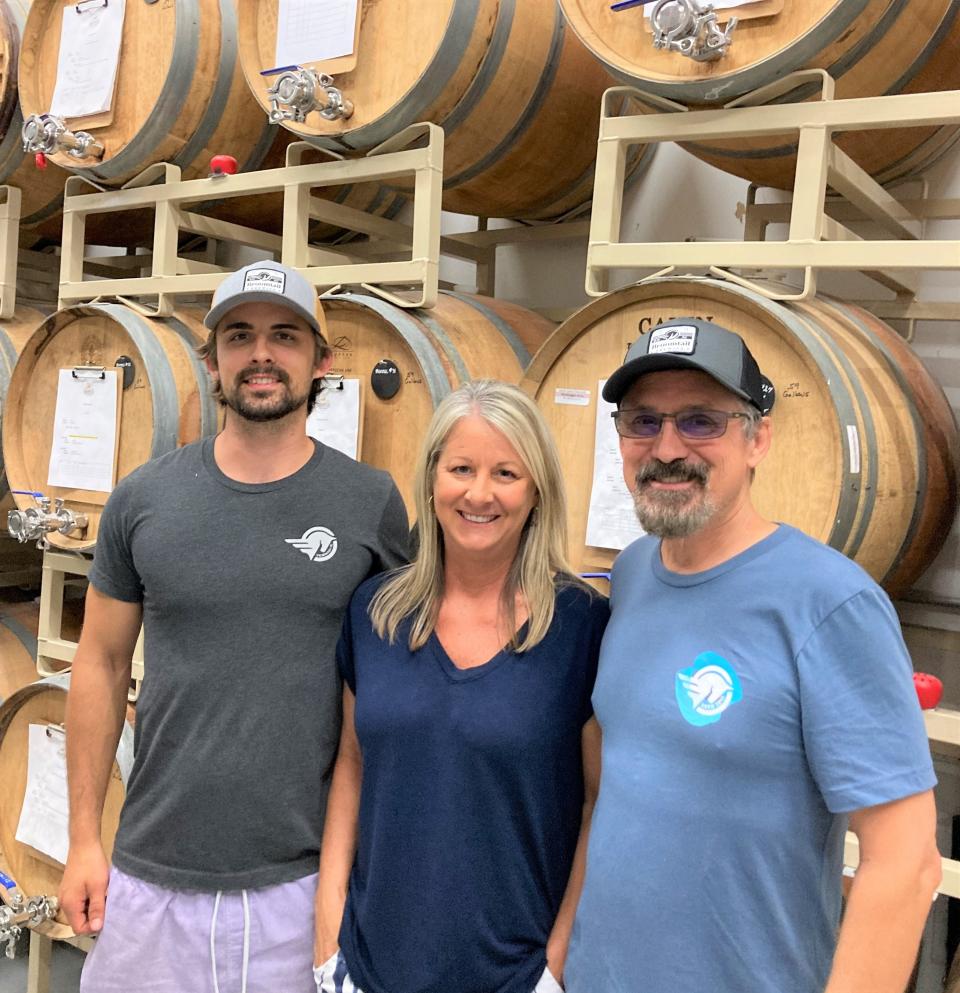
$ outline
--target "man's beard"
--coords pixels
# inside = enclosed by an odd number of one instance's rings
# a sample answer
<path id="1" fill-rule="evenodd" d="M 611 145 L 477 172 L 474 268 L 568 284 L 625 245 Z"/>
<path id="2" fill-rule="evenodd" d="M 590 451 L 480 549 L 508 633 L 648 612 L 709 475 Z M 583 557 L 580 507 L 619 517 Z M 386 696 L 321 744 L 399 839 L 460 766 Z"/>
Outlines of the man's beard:
<path id="1" fill-rule="evenodd" d="M 250 366 L 243 370 L 235 377 L 233 390 L 229 391 L 221 389 L 225 404 L 243 419 L 253 422 L 266 422 L 281 419 L 305 405 L 309 398 L 309 389 L 302 395 L 294 394 L 291 389 L 289 375 L 282 369 L 270 366 Z M 271 398 L 243 396 L 243 381 L 257 375 L 272 375 L 284 389 Z"/>
<path id="2" fill-rule="evenodd" d="M 645 532 L 664 538 L 686 538 L 700 530 L 716 512 L 716 506 L 706 493 L 705 487 L 709 476 L 709 469 L 703 464 L 689 463 L 681 458 L 667 463 L 655 459 L 641 467 L 635 478 L 636 487 L 632 493 L 637 518 Z M 648 484 L 654 481 L 667 482 L 685 482 L 691 480 L 696 484 L 693 490 L 652 490 Z"/>

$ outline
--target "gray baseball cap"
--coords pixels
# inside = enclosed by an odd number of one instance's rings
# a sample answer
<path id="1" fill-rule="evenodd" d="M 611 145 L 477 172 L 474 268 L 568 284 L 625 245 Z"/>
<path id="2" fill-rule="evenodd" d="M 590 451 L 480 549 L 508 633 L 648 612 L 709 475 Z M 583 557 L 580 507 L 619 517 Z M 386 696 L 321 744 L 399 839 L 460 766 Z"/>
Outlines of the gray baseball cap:
<path id="1" fill-rule="evenodd" d="M 707 321 L 686 317 L 673 319 L 658 326 L 632 344 L 628 350 L 623 363 L 607 380 L 602 393 L 604 400 L 618 405 L 636 379 L 647 373 L 675 369 L 692 369 L 702 371 L 765 414 L 772 409 L 775 398 L 775 390 L 771 382 L 762 375 L 754 358 L 741 337 L 733 332 Z"/>
<path id="2" fill-rule="evenodd" d="M 211 309 L 204 319 L 204 325 L 212 331 L 229 311 L 242 304 L 253 302 L 270 302 L 286 307 L 305 320 L 316 333 L 323 337 L 324 331 L 318 317 L 318 298 L 315 288 L 296 270 L 271 260 L 249 264 L 229 275 L 218 287 L 213 297 Z"/>

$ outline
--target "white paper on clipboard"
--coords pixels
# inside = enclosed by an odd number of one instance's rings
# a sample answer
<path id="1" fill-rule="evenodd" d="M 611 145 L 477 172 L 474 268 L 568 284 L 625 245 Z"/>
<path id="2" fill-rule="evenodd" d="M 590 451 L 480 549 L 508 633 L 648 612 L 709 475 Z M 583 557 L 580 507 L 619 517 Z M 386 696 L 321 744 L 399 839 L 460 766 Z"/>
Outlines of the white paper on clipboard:
<path id="1" fill-rule="evenodd" d="M 617 406 L 603 400 L 601 393 L 606 380 L 600 380 L 597 390 L 597 400 L 593 476 L 586 532 L 586 545 L 596 547 L 621 550 L 645 533 L 636 518 L 633 501 L 623 478 L 623 461 L 620 453 L 618 436 L 611 414 Z"/>
<path id="2" fill-rule="evenodd" d="M 360 410 L 360 379 L 344 379 L 339 382 L 341 387 L 327 387 L 318 395 L 316 403 L 307 420 L 307 434 L 326 445 L 339 451 L 356 460 L 359 454 Z"/>
<path id="3" fill-rule="evenodd" d="M 33 848 L 65 865 L 69 844 L 69 813 L 65 748 L 65 737 L 60 728 L 52 728 L 45 725 L 30 724 L 28 731 L 28 763 L 26 788 L 15 840 Z"/>
<path id="4" fill-rule="evenodd" d="M 60 369 L 47 485 L 109 493 L 113 490 L 118 432 L 118 371 L 104 369 L 103 378 L 76 378 L 71 369 Z"/>
<path id="5" fill-rule="evenodd" d="M 279 0 L 275 67 L 291 66 L 343 57 L 353 53 L 359 0 Z"/>
<path id="6" fill-rule="evenodd" d="M 84 117 L 109 111 L 112 105 L 120 54 L 125 4 L 125 0 L 109 0 L 101 6 L 94 7 L 71 4 L 63 7 L 60 46 L 58 56 L 56 83 L 50 109 L 51 114 L 66 118 Z"/>

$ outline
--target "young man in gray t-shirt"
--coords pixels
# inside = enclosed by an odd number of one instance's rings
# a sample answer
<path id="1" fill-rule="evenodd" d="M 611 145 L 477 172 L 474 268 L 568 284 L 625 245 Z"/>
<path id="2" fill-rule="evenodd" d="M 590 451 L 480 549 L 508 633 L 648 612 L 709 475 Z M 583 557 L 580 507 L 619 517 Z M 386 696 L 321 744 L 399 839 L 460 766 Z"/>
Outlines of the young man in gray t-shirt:
<path id="1" fill-rule="evenodd" d="M 305 421 L 332 358 L 317 316 L 316 292 L 297 272 L 273 262 L 258 262 L 234 273 L 220 285 L 205 323 L 212 330 L 203 352 L 226 416 L 223 432 L 148 463 L 118 484 L 103 513 L 67 712 L 71 847 L 61 893 L 64 909 L 78 934 L 101 932 L 80 984 L 83 993 L 203 993 L 311 993 L 313 986 L 313 908 L 319 841 L 340 720 L 334 648 L 344 610 L 355 587 L 368 576 L 402 564 L 407 558 L 407 515 L 390 476 L 352 460 L 306 436 Z M 110 867 L 100 841 L 100 814 L 124 715 L 132 652 L 142 623 L 145 633 L 145 675 L 137 712 L 136 755 Z"/>

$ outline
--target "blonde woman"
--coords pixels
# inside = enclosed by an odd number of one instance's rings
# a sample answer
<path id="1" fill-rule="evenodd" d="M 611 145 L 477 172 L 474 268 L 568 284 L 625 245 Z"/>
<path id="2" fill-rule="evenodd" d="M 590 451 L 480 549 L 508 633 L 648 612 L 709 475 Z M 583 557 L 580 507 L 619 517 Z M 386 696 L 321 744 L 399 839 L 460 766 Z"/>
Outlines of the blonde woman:
<path id="1" fill-rule="evenodd" d="M 329 800 L 321 855 L 317 910 L 316 979 L 325 993 L 549 993 L 558 990 L 582 878 L 586 842 L 599 773 L 600 734 L 590 703 L 601 637 L 608 618 L 607 602 L 572 576 L 565 557 L 566 519 L 561 470 L 552 439 L 537 407 L 516 386 L 478 380 L 462 387 L 440 403 L 429 427 L 416 474 L 415 499 L 420 532 L 420 551 L 413 565 L 362 585 L 351 602 L 337 654 L 344 680 L 343 729 Z"/>

